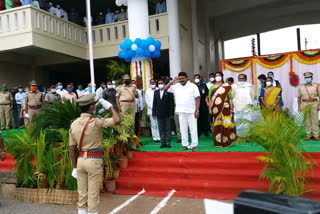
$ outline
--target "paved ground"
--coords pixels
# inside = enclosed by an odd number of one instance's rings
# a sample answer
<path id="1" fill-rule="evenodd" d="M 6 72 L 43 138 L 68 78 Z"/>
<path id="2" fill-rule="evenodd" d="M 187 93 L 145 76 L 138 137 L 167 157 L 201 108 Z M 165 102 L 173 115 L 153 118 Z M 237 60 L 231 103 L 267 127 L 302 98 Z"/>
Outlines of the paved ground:
<path id="1" fill-rule="evenodd" d="M 17 214 L 21 213 L 26 214 L 39 214 L 37 213 L 54 214 L 58 213 L 61 214 L 76 214 L 77 210 L 76 206 L 54 205 L 45 204 L 25 203 L 14 200 L 13 193 L 15 189 L 15 185 L 3 185 L 3 195 L 1 201 L 0 214 Z M 204 207 L 204 203 L 202 199 L 171 198 L 170 198 L 164 207 L 157 213 L 162 214 L 198 214 L 205 213 Z M 127 206 L 121 209 L 117 214 L 147 214 L 151 213 L 154 209 L 164 198 L 152 197 L 140 196 Z M 120 206 L 133 196 L 116 195 L 110 194 L 102 194 L 101 201 L 100 210 L 99 214 L 107 214 L 114 210 L 115 208 Z"/>

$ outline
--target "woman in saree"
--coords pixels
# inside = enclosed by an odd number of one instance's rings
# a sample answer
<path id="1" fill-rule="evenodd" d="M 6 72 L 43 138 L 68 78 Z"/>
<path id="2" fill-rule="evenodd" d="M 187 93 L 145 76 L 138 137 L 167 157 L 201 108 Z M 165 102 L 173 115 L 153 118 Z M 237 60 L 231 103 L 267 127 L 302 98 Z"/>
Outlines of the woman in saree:
<path id="1" fill-rule="evenodd" d="M 272 77 L 268 77 L 266 80 L 266 87 L 261 89 L 260 99 L 261 99 L 262 108 L 263 108 L 280 111 L 280 105 L 281 93 L 281 89 L 277 87 L 273 87 L 273 79 Z"/>
<path id="2" fill-rule="evenodd" d="M 236 138 L 235 131 L 235 127 L 233 121 L 232 114 L 233 110 L 232 93 L 232 88 L 228 84 L 223 82 L 223 75 L 221 72 L 217 72 L 215 76 L 215 83 L 211 87 L 209 91 L 209 106 L 210 112 L 213 116 L 213 122 L 212 127 L 213 135 L 214 147 L 230 147 L 235 139 Z"/>

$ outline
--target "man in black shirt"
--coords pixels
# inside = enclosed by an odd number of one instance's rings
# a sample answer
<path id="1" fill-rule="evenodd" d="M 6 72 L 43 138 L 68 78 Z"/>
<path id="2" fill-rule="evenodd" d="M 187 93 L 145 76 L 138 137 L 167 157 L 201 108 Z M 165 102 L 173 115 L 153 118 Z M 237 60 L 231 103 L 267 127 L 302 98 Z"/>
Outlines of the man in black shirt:
<path id="1" fill-rule="evenodd" d="M 106 100 L 114 105 L 115 105 L 116 101 L 116 93 L 117 93 L 113 86 L 112 82 L 110 81 L 108 81 L 107 84 L 107 89 L 103 91 L 102 98 Z"/>
<path id="2" fill-rule="evenodd" d="M 206 85 L 206 84 L 200 82 L 200 76 L 201 75 L 197 74 L 195 76 L 194 74 L 195 82 L 194 80 L 195 83 L 198 87 L 200 94 L 200 100 L 199 117 L 197 121 L 198 129 L 198 137 L 200 137 L 202 133 L 206 136 L 209 136 L 208 131 L 209 133 L 209 112 L 208 107 L 206 101 L 207 96 L 208 98 L 209 91 Z"/>

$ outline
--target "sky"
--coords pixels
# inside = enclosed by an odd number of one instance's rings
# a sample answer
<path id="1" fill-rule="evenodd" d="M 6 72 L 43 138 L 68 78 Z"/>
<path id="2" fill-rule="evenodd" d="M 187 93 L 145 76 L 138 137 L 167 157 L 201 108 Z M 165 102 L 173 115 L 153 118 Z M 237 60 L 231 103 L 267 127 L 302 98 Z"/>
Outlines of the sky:
<path id="1" fill-rule="evenodd" d="M 320 48 L 320 24 L 315 24 L 313 25 L 305 25 L 290 27 L 263 33 L 260 33 L 261 53 L 263 55 L 267 55 L 287 52 L 296 51 L 298 50 L 297 37 L 296 29 L 300 27 L 301 45 L 301 50 L 312 49 L 316 49 Z M 256 48 L 256 54 L 257 52 L 257 35 L 253 35 L 230 40 L 224 41 L 225 55 L 225 59 L 229 59 L 247 57 L 252 56 L 252 38 L 255 38 Z M 306 46 L 305 39 L 307 39 L 307 48 Z"/>

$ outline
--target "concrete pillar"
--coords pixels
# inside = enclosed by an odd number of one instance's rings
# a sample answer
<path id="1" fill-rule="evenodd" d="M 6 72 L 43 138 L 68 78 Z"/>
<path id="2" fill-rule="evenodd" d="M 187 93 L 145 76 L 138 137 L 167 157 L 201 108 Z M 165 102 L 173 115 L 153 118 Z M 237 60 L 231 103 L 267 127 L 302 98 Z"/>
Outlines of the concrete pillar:
<path id="1" fill-rule="evenodd" d="M 143 39 L 147 39 L 149 36 L 149 21 L 148 4 L 148 0 L 128 0 L 127 5 L 128 3 L 128 16 L 129 34 L 129 38 L 134 41 L 137 38 Z"/>
<path id="2" fill-rule="evenodd" d="M 168 20 L 169 42 L 169 51 L 170 71 L 170 76 L 174 78 L 174 77 L 178 76 L 178 73 L 181 72 L 181 62 L 180 41 L 180 35 L 179 31 L 180 27 L 179 25 L 178 4 L 178 0 L 168 0 L 170 1 L 165 1 L 167 2 Z"/>
<path id="3" fill-rule="evenodd" d="M 192 14 L 192 32 L 193 50 L 193 66 L 194 74 L 200 73 L 199 70 L 199 63 L 198 46 L 198 39 L 199 41 L 198 35 L 198 31 L 197 14 L 197 0 L 191 0 Z"/>

